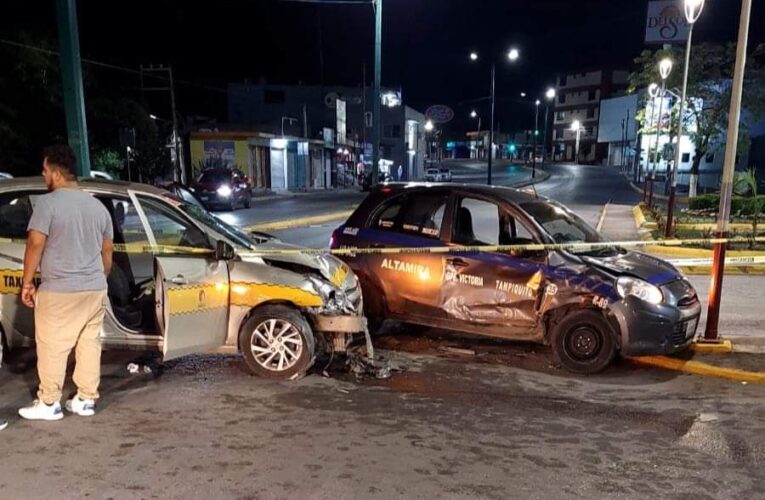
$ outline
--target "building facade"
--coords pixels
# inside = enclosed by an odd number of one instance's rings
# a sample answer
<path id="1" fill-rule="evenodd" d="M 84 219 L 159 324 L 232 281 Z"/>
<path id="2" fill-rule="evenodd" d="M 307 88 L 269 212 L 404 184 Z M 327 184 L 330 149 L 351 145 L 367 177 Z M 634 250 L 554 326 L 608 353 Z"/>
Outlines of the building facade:
<path id="1" fill-rule="evenodd" d="M 576 73 L 569 73 L 559 76 L 554 109 L 553 131 L 554 159 L 560 161 L 576 161 L 576 134 L 571 125 L 578 120 L 581 125 L 579 136 L 579 161 L 583 163 L 600 163 L 607 155 L 607 148 L 598 146 L 598 125 L 601 100 L 622 94 L 626 91 L 628 79 L 628 71 L 602 68 Z"/>
<path id="2" fill-rule="evenodd" d="M 332 184 L 348 175 L 358 174 L 355 164 L 362 161 L 367 165 L 371 164 L 372 116 L 372 89 L 357 87 L 251 84 L 229 84 L 228 91 L 229 121 L 232 127 L 248 130 L 255 130 L 277 136 L 299 137 L 309 141 L 317 140 L 332 145 L 342 155 L 337 170 L 343 173 L 332 180 Z M 384 89 L 381 119 L 381 169 L 397 177 L 400 165 L 403 179 L 417 179 L 423 176 L 426 144 L 424 126 L 426 121 L 423 114 L 403 104 L 399 92 L 392 89 Z M 324 136 L 329 133 L 333 138 Z"/>

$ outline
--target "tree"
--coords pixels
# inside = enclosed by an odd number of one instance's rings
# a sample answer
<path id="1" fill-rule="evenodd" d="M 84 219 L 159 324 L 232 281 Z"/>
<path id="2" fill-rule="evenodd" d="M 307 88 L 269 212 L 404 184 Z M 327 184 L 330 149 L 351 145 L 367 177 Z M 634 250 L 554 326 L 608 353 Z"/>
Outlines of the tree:
<path id="1" fill-rule="evenodd" d="M 735 44 L 720 45 L 703 43 L 692 46 L 687 93 L 686 111 L 683 121 L 684 130 L 688 132 L 694 146 L 689 187 L 689 196 L 696 196 L 700 163 L 706 155 L 715 152 L 715 148 L 724 141 L 730 103 L 732 73 L 735 62 Z M 630 75 L 630 91 L 646 87 L 652 82 L 659 82 L 658 63 L 663 57 L 670 57 L 676 64 L 667 81 L 667 89 L 677 89 L 682 85 L 684 48 L 671 48 L 653 51 L 647 50 L 634 60 L 639 70 Z M 750 56 L 747 63 L 742 104 L 748 118 L 754 122 L 765 115 L 765 68 L 759 56 L 765 52 L 765 46 L 760 45 Z M 742 120 L 738 139 L 740 147 L 745 146 L 749 140 L 746 120 Z M 678 99 L 674 99 L 675 124 L 670 130 L 676 131 Z"/>
<path id="2" fill-rule="evenodd" d="M 733 189 L 735 194 L 751 197 L 751 209 L 753 216 L 753 237 L 758 237 L 758 226 L 759 216 L 765 206 L 765 197 L 759 196 L 758 189 L 758 181 L 756 177 L 755 169 L 751 169 L 741 172 L 737 172 L 734 178 L 734 184 Z"/>

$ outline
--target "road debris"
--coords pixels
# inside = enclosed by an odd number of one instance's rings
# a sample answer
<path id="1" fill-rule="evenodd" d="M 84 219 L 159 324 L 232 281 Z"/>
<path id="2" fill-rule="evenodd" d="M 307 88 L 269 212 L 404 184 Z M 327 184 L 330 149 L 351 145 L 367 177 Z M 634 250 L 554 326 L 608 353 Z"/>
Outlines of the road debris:
<path id="1" fill-rule="evenodd" d="M 128 363 L 127 368 L 128 372 L 132 374 L 137 374 L 142 373 L 147 374 L 152 373 L 152 368 L 147 365 L 140 365 L 136 363 Z"/>
<path id="2" fill-rule="evenodd" d="M 439 346 L 437 351 L 443 352 L 447 354 L 453 354 L 463 356 L 475 356 L 477 352 L 471 349 L 460 348 L 449 346 Z"/>

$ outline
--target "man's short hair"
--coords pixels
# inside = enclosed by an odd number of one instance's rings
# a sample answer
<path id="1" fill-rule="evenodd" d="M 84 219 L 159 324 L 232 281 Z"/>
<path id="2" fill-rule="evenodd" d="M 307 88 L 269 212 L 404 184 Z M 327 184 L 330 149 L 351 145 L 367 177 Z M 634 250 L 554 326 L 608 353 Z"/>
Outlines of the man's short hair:
<path id="1" fill-rule="evenodd" d="M 52 166 L 60 170 L 66 177 L 71 178 L 76 177 L 76 170 L 77 158 L 72 148 L 67 145 L 61 144 L 56 144 L 45 148 L 43 152 L 43 158 Z"/>

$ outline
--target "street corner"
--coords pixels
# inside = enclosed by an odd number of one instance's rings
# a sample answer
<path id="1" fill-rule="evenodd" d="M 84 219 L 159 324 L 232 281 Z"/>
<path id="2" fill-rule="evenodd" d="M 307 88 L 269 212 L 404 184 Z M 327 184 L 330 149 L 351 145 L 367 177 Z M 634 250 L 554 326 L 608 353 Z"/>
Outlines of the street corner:
<path id="1" fill-rule="evenodd" d="M 632 363 L 638 366 L 645 366 L 697 376 L 718 378 L 743 383 L 765 384 L 765 371 L 763 371 L 763 364 L 765 353 L 736 352 L 733 343 L 722 343 L 715 347 L 710 345 L 696 344 L 688 351 L 671 356 L 638 356 L 626 358 Z"/>

